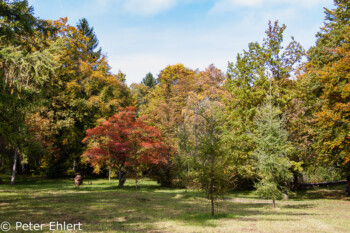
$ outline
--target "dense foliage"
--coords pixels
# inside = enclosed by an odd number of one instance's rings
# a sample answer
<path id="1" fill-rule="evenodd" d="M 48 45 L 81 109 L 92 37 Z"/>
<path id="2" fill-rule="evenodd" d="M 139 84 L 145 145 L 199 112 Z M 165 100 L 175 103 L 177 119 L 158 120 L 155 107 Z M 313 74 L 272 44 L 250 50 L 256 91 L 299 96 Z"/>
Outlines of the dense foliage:
<path id="1" fill-rule="evenodd" d="M 87 162 L 91 163 L 95 169 L 95 172 L 99 173 L 101 168 L 106 167 L 110 170 L 115 168 L 118 173 L 119 183 L 119 187 L 122 187 L 127 177 L 133 172 L 137 176 L 150 165 L 166 164 L 171 149 L 165 143 L 159 130 L 153 126 L 149 126 L 140 118 L 136 118 L 136 108 L 132 107 L 128 107 L 124 109 L 120 108 L 117 113 L 112 116 L 107 120 L 102 122 L 97 126 L 86 131 L 87 135 L 82 142 L 89 144 L 83 155 Z"/>
<path id="2" fill-rule="evenodd" d="M 118 173 L 120 187 L 128 176 L 137 177 L 145 174 L 163 184 L 205 190 L 214 210 L 214 199 L 228 189 L 243 188 L 256 188 L 261 195 L 274 199 L 278 198 L 304 180 L 323 180 L 331 170 L 332 177 L 343 178 L 350 173 L 350 17 L 350 0 L 334 0 L 335 9 L 325 9 L 325 23 L 316 36 L 316 44 L 306 52 L 293 38 L 286 44 L 284 36 L 285 26 L 275 22 L 269 22 L 265 38 L 260 42 L 253 42 L 228 65 L 226 74 L 212 65 L 202 71 L 191 69 L 182 64 L 168 65 L 155 77 L 150 73 L 146 74 L 141 83 L 135 83 L 128 87 L 125 83 L 126 75 L 121 72 L 113 74 L 93 29 L 85 18 L 78 21 L 76 27 L 69 25 L 65 17 L 54 21 L 36 18 L 26 0 L 0 1 L 0 173 L 12 173 L 13 183 L 16 173 L 42 175 L 51 177 L 68 176 L 80 173 L 87 175 Z M 312 171 L 320 176 L 311 176 Z"/>
<path id="3" fill-rule="evenodd" d="M 275 200 L 283 197 L 283 193 L 287 191 L 286 183 L 292 179 L 292 174 L 290 170 L 291 165 L 288 156 L 292 150 L 291 144 L 288 140 L 288 133 L 285 128 L 285 119 L 280 117 L 280 108 L 273 106 L 272 96 L 268 95 L 264 104 L 258 109 L 254 122 L 257 127 L 256 133 L 253 138 L 256 145 L 254 152 L 254 154 L 257 158 L 258 162 L 258 172 L 261 177 L 261 181 L 256 185 L 257 191 L 261 196 L 272 199 L 273 203 L 273 207 L 275 207 Z"/>

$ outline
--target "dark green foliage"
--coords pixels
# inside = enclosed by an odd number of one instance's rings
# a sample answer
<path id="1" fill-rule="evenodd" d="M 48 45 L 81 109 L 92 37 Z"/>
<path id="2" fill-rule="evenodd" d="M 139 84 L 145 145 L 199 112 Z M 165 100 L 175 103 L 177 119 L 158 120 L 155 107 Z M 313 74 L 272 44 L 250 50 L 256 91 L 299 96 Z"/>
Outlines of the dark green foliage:
<path id="1" fill-rule="evenodd" d="M 77 25 L 77 27 L 82 34 L 87 38 L 88 38 L 88 41 L 86 42 L 87 50 L 90 54 L 91 56 L 97 60 L 101 58 L 102 49 L 100 48 L 96 51 L 95 51 L 97 48 L 99 44 L 98 38 L 97 37 L 94 31 L 93 27 L 90 27 L 88 22 L 86 18 L 82 18 L 84 19 L 80 19 Z"/>
<path id="2" fill-rule="evenodd" d="M 27 0 L 17 0 L 13 1 L 9 0 L 2 0 L 0 3 L 0 34 L 3 39 L 9 43 L 17 45 L 21 45 L 25 44 L 28 45 L 33 43 L 33 40 L 28 39 L 32 36 L 37 32 L 44 34 L 50 31 L 54 31 L 54 28 L 50 27 L 48 23 L 45 21 L 35 17 L 33 7 L 29 6 Z"/>
<path id="3" fill-rule="evenodd" d="M 156 84 L 157 86 L 157 83 L 156 79 L 153 77 L 152 73 L 147 73 L 146 75 L 141 82 L 141 84 L 145 84 L 143 85 L 150 87 L 148 88 L 153 88 Z"/>

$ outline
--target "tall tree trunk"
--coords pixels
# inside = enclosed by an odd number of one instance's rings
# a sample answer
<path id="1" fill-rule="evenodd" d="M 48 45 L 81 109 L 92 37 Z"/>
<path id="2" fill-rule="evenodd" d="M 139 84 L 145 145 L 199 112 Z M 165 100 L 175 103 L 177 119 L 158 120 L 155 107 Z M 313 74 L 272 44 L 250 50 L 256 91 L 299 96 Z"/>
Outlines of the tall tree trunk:
<path id="1" fill-rule="evenodd" d="M 275 198 L 273 196 L 273 208 L 277 207 L 276 206 L 275 202 Z"/>
<path id="2" fill-rule="evenodd" d="M 215 197 L 211 196 L 211 215 L 214 216 L 214 198 Z"/>
<path id="3" fill-rule="evenodd" d="M 111 175 L 111 168 L 109 168 L 108 179 L 109 177 L 109 183 L 110 185 Z"/>
<path id="4" fill-rule="evenodd" d="M 16 170 L 17 159 L 18 157 L 17 149 L 16 147 L 14 154 L 14 160 L 12 172 L 11 183 L 11 185 L 14 185 Z"/>

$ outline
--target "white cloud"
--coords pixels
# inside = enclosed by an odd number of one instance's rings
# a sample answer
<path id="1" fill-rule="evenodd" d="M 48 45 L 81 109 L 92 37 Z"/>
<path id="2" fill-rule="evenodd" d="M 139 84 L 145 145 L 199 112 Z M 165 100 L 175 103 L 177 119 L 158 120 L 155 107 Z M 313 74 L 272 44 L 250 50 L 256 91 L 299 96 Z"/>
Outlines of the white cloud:
<path id="1" fill-rule="evenodd" d="M 123 6 L 124 10 L 125 10 L 130 13 L 138 15 L 153 15 L 163 11 L 165 11 L 173 7 L 177 4 L 177 0 L 125 0 Z"/>

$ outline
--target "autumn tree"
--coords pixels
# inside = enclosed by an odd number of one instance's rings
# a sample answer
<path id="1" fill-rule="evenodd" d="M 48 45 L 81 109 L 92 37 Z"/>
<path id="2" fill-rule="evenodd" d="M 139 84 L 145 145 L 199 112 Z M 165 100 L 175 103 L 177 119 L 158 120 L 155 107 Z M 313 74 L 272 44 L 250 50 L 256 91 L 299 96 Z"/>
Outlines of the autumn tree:
<path id="1" fill-rule="evenodd" d="M 226 77 L 220 70 L 211 65 L 203 71 L 189 69 L 180 64 L 168 66 L 160 72 L 158 79 L 158 83 L 154 88 L 150 89 L 143 100 L 145 100 L 145 105 L 139 107 L 141 113 L 147 116 L 151 123 L 161 129 L 170 144 L 176 147 L 179 136 L 179 126 L 183 125 L 184 121 L 184 113 L 187 107 L 209 96 L 214 100 L 219 100 L 222 94 L 226 91 L 223 84 Z M 162 170 L 156 171 L 157 177 L 162 177 L 165 179 L 160 179 L 160 183 L 169 185 L 171 181 L 181 173 L 182 161 L 179 157 L 175 156 L 169 164 Z M 138 88 L 139 91 L 144 90 L 144 85 Z"/>
<path id="2" fill-rule="evenodd" d="M 142 110 L 146 109 L 150 99 L 149 93 L 153 92 L 153 88 L 157 85 L 157 81 L 150 72 L 146 74 L 146 76 L 142 79 L 141 83 L 132 83 L 130 87 L 131 88 L 131 92 L 134 102 L 138 109 Z"/>
<path id="3" fill-rule="evenodd" d="M 350 37 L 350 26 L 349 15 L 350 1 L 346 0 L 335 0 L 335 9 L 325 9 L 325 24 L 317 35 L 316 45 L 308 51 L 308 61 L 304 68 L 304 72 L 300 77 L 300 83 L 303 87 L 303 99 L 305 106 L 310 109 L 310 115 L 316 116 L 310 124 L 313 134 L 314 139 L 313 148 L 319 156 L 319 161 L 326 164 L 340 166 L 348 170 L 350 165 L 350 137 L 349 132 L 350 128 L 349 115 L 350 104 L 349 86 L 349 75 L 350 71 L 349 66 L 350 51 L 349 47 Z"/>
<path id="4" fill-rule="evenodd" d="M 123 187 L 125 180 L 130 173 L 134 172 L 136 176 L 136 192 L 137 188 L 138 175 L 142 171 L 143 167 L 152 164 L 162 164 L 167 162 L 167 157 L 169 152 L 169 148 L 165 143 L 159 130 L 155 127 L 149 126 L 140 118 L 136 118 L 136 107 L 128 107 L 124 109 L 119 109 L 118 113 L 110 117 L 108 120 L 104 121 L 94 128 L 87 130 L 87 135 L 82 142 L 88 143 L 88 147 L 83 156 L 95 168 L 95 172 L 99 172 L 104 165 L 109 169 L 116 168 L 118 172 L 119 183 L 119 187 Z"/>
<path id="5" fill-rule="evenodd" d="M 147 86 L 141 83 L 132 83 L 130 86 L 130 90 L 134 103 L 134 105 L 139 109 L 145 109 L 149 101 L 149 94 L 151 91 L 151 89 Z"/>
<path id="6" fill-rule="evenodd" d="M 30 138 L 25 123 L 25 117 L 27 113 L 37 107 L 41 89 L 48 81 L 58 67 L 57 61 L 60 56 L 60 50 L 62 45 L 61 40 L 51 41 L 47 40 L 49 36 L 54 30 L 47 22 L 36 18 L 33 14 L 33 8 L 29 6 L 27 1 L 12 1 L 14 2 L 0 1 L 0 7 L 2 16 L 0 20 L 1 25 L 0 30 L 1 35 L 0 42 L 0 108 L 0 135 L 6 141 L 7 145 L 13 152 L 14 156 L 11 183 L 14 184 L 17 162 L 21 155 L 23 164 L 25 161 L 24 154 L 26 141 Z"/>
<path id="7" fill-rule="evenodd" d="M 50 80 L 43 91 L 43 95 L 47 100 L 39 111 L 41 117 L 37 120 L 44 120 L 50 122 L 49 129 L 51 132 L 51 137 L 46 139 L 52 144 L 48 146 L 48 152 L 45 153 L 41 163 L 46 165 L 41 168 L 46 175 L 56 177 L 65 173 L 73 173 L 83 169 L 84 165 L 80 163 L 80 156 L 85 147 L 80 143 L 84 137 L 84 132 L 88 129 L 95 126 L 98 119 L 103 118 L 107 118 L 115 113 L 118 108 L 131 104 L 131 99 L 128 87 L 123 83 L 117 79 L 117 75 L 112 74 L 106 58 L 102 55 L 100 59 L 96 60 L 90 52 L 87 43 L 90 39 L 76 28 L 67 24 L 67 19 L 61 19 L 51 23 L 57 29 L 56 33 L 52 35 L 52 40 L 60 39 L 64 41 L 64 46 L 62 49 L 62 57 L 58 60 L 60 68 Z M 55 150 L 50 152 L 50 148 L 55 148 Z"/>
<path id="8" fill-rule="evenodd" d="M 273 23 L 269 22 L 265 37 L 262 43 L 254 42 L 249 44 L 247 52 L 244 50 L 242 54 L 238 54 L 235 62 L 229 63 L 228 70 L 228 77 L 225 85 L 230 95 L 226 99 L 226 108 L 227 120 L 225 125 L 227 134 L 227 143 L 232 146 L 230 148 L 232 154 L 236 159 L 238 164 L 246 164 L 246 166 L 240 166 L 236 167 L 235 172 L 244 180 L 253 180 L 256 173 L 252 162 L 255 158 L 252 154 L 255 148 L 255 144 L 249 132 L 253 132 L 257 129 L 254 120 L 258 107 L 263 104 L 267 92 L 270 87 L 269 79 L 271 82 L 274 101 L 281 110 L 288 113 L 294 93 L 294 83 L 293 78 L 304 54 L 304 51 L 300 44 L 292 38 L 285 48 L 283 48 L 285 25 L 280 26 L 277 21 Z"/>
<path id="9" fill-rule="evenodd" d="M 168 66 L 162 70 L 158 78 L 158 83 L 150 93 L 149 103 L 141 110 L 142 114 L 147 115 L 154 125 L 161 129 L 163 133 L 170 138 L 174 138 L 176 131 L 176 126 L 182 122 L 181 112 L 186 103 L 186 99 L 194 81 L 195 72 L 181 64 L 176 64 L 178 65 Z"/>
<path id="10" fill-rule="evenodd" d="M 176 135 L 177 143 L 179 147 L 177 158 L 175 160 L 176 165 L 178 168 L 178 175 L 183 180 L 183 184 L 187 187 L 188 180 L 190 185 L 192 179 L 189 175 L 191 168 L 189 165 L 193 157 L 196 153 L 196 140 L 191 141 L 191 135 L 196 134 L 192 129 L 196 128 L 197 123 L 193 120 L 188 122 L 188 117 L 194 114 L 193 111 L 194 106 L 199 106 L 198 103 L 209 99 L 222 106 L 224 105 L 222 101 L 223 97 L 227 94 L 224 84 L 226 76 L 221 70 L 216 68 L 214 65 L 210 65 L 203 71 L 197 72 L 194 78 L 192 89 L 187 93 L 186 104 L 182 109 L 182 116 L 184 120 L 182 124 L 178 128 Z M 191 122 L 192 126 L 189 125 Z"/>

